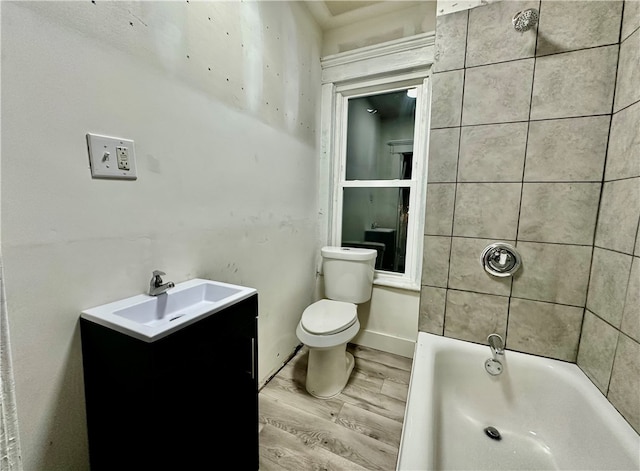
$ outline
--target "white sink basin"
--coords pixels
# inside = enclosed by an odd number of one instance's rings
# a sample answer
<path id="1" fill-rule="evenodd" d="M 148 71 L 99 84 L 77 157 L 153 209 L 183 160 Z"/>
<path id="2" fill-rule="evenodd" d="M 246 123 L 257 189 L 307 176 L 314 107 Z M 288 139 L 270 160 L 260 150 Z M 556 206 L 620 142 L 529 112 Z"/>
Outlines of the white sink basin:
<path id="1" fill-rule="evenodd" d="M 256 293 L 257 289 L 204 279 L 193 279 L 178 284 L 159 296 L 153 296 L 142 294 L 82 311 L 80 317 L 147 342 L 154 341 L 251 296 Z"/>

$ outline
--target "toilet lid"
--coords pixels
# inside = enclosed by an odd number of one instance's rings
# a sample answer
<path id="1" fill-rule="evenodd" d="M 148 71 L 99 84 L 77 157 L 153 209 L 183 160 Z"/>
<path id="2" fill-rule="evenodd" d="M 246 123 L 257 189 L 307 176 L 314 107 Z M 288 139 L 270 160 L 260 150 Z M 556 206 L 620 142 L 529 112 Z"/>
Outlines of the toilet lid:
<path id="1" fill-rule="evenodd" d="M 349 327 L 357 321 L 357 308 L 355 304 L 346 302 L 322 299 L 307 307 L 302 314 L 301 322 L 302 326 L 307 332 L 318 335 L 327 335 L 342 331 Z"/>

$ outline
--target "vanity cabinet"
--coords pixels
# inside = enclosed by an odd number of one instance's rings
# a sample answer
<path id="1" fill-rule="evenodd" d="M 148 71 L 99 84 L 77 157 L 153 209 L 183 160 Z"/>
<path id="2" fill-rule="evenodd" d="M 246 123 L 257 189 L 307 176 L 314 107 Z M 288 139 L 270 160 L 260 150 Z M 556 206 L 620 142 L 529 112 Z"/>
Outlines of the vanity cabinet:
<path id="1" fill-rule="evenodd" d="M 257 318 L 258 314 L 258 298 L 255 294 L 155 341 L 141 340 L 83 318 L 80 322 L 91 471 L 152 470 L 196 471 L 215 470 L 258 470 Z"/>

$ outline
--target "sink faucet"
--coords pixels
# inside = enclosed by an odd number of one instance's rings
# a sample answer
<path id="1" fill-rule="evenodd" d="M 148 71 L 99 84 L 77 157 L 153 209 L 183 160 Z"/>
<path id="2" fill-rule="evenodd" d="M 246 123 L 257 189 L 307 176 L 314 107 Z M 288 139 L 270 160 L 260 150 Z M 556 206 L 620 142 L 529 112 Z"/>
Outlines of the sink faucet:
<path id="1" fill-rule="evenodd" d="M 487 337 L 487 341 L 490 347 L 492 355 L 494 360 L 499 356 L 504 356 L 504 342 L 501 336 L 497 334 L 491 334 Z"/>
<path id="2" fill-rule="evenodd" d="M 164 293 L 169 289 L 175 286 L 174 282 L 169 281 L 169 282 L 164 283 L 161 277 L 167 274 L 158 270 L 154 270 L 150 282 L 149 290 L 148 294 L 152 296 L 157 296 Z"/>

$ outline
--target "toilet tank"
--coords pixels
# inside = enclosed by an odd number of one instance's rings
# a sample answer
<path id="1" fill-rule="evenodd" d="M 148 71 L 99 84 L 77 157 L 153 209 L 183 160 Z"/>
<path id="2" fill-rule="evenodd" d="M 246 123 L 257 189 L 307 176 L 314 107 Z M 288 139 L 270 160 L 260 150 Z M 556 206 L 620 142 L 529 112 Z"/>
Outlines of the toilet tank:
<path id="1" fill-rule="evenodd" d="M 345 247 L 322 247 L 321 252 L 323 259 L 323 267 L 325 296 L 329 299 L 359 304 L 367 301 L 371 298 L 375 263 L 377 251 L 372 249 Z"/>

